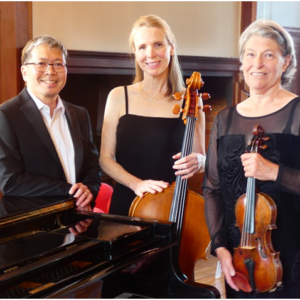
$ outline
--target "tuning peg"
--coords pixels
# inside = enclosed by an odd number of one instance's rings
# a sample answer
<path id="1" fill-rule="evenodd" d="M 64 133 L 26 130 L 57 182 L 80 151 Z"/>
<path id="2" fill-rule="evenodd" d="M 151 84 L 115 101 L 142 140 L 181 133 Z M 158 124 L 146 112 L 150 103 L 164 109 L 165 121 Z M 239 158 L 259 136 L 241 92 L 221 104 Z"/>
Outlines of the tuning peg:
<path id="1" fill-rule="evenodd" d="M 210 105 L 204 105 L 202 109 L 203 112 L 206 113 L 211 111 L 212 109 Z M 201 109 L 201 107 L 199 107 L 197 108 Z"/>
<path id="2" fill-rule="evenodd" d="M 265 141 L 267 141 L 271 138 L 269 137 L 264 137 L 262 139 Z"/>
<path id="3" fill-rule="evenodd" d="M 174 99 L 178 101 L 180 101 L 182 98 L 182 94 L 180 92 L 176 92 L 173 96 Z"/>
<path id="4" fill-rule="evenodd" d="M 208 93 L 203 93 L 199 96 L 201 96 L 202 100 L 207 100 L 211 98 L 210 94 Z"/>
<path id="5" fill-rule="evenodd" d="M 264 145 L 258 147 L 263 150 L 267 148 L 268 148 L 268 146 L 264 144 Z"/>
<path id="6" fill-rule="evenodd" d="M 181 107 L 177 104 L 175 105 L 174 105 L 172 110 L 173 114 L 177 114 L 176 115 L 180 113 L 182 111 Z"/>
<path id="7" fill-rule="evenodd" d="M 203 87 L 205 83 L 201 78 L 201 87 Z"/>

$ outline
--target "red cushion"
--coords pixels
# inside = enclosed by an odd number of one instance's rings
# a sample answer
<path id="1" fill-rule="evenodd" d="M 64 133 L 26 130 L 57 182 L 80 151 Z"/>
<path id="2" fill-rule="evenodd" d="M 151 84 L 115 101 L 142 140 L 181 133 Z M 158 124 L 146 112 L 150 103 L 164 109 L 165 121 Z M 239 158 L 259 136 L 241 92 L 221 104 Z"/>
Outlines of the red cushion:
<path id="1" fill-rule="evenodd" d="M 105 183 L 102 183 L 97 197 L 95 203 L 95 207 L 93 211 L 96 212 L 101 212 L 108 213 L 109 211 L 110 204 L 111 198 L 113 192 L 113 188 L 109 185 Z"/>

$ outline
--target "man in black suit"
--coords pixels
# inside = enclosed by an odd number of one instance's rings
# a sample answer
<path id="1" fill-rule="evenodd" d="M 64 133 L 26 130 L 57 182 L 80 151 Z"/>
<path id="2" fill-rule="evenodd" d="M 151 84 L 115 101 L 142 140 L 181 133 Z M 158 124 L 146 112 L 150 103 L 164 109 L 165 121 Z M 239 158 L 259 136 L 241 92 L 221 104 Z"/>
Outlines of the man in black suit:
<path id="1" fill-rule="evenodd" d="M 0 189 L 4 195 L 30 197 L 53 196 L 74 196 L 78 207 L 86 207 L 93 202 L 99 190 L 101 177 L 98 152 L 92 140 L 92 132 L 88 112 L 83 107 L 75 106 L 60 99 L 59 94 L 65 85 L 67 77 L 67 51 L 60 41 L 52 37 L 44 35 L 28 41 L 22 52 L 22 65 L 21 70 L 26 86 L 19 95 L 7 101 L 0 106 Z"/>

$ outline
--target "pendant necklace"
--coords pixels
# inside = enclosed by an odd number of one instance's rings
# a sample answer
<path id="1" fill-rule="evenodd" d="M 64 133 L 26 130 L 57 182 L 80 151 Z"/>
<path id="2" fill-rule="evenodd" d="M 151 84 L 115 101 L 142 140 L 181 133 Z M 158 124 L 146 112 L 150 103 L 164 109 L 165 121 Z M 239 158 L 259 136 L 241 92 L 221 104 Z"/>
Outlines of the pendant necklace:
<path id="1" fill-rule="evenodd" d="M 150 95 L 146 95 L 148 94 L 143 90 L 141 85 L 142 83 L 141 81 L 139 85 L 139 90 L 144 98 L 151 102 L 153 102 L 155 100 L 160 100 L 165 98 L 167 96 L 163 95 L 162 97 L 158 97 L 158 95 L 153 94 L 155 93 L 150 93 Z"/>

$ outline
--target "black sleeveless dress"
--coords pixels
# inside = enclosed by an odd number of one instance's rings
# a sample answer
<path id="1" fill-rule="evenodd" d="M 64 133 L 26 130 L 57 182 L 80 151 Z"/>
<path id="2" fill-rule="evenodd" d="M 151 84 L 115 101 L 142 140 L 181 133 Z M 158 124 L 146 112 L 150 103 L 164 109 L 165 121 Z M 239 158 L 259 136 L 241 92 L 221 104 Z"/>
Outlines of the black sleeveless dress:
<path id="1" fill-rule="evenodd" d="M 181 116 L 176 118 L 147 117 L 130 114 L 130 101 L 128 101 L 127 86 L 125 89 L 126 114 L 119 119 L 116 136 L 117 141 L 116 152 L 116 160 L 126 171 L 143 180 L 162 180 L 171 183 L 176 180 L 175 171 L 172 167 L 174 163 L 172 156 L 180 152 L 184 134 L 185 126 L 182 121 Z M 130 189 L 121 184 L 116 183 L 112 197 L 109 214 L 128 215 L 129 209 L 132 202 L 136 196 L 134 192 Z"/>
<path id="2" fill-rule="evenodd" d="M 267 159 L 279 165 L 279 174 L 276 182 L 255 180 L 260 191 L 272 197 L 277 206 L 277 217 L 276 222 L 277 228 L 272 231 L 272 243 L 275 250 L 279 252 L 283 268 L 282 287 L 271 293 L 248 294 L 234 291 L 226 283 L 226 290 L 227 298 L 244 298 L 248 297 L 265 298 L 300 298 L 300 98 L 295 98 L 284 107 L 278 111 L 262 117 L 251 118 L 242 116 L 236 111 L 236 107 L 228 108 L 220 112 L 215 121 L 211 136 L 207 157 L 205 178 L 203 186 L 205 201 L 206 218 L 212 239 L 212 254 L 217 247 L 225 247 L 233 253 L 233 248 L 239 246 L 240 238 L 240 230 L 235 225 L 236 221 L 234 208 L 237 199 L 246 192 L 246 186 L 247 180 L 244 176 L 244 172 L 240 157 L 245 151 L 248 140 L 252 138 L 252 130 L 255 125 L 261 125 L 270 140 L 266 142 L 269 147 L 260 154 Z"/>

